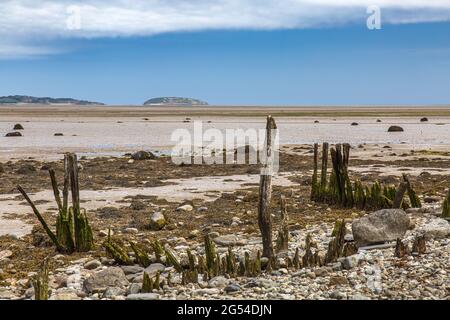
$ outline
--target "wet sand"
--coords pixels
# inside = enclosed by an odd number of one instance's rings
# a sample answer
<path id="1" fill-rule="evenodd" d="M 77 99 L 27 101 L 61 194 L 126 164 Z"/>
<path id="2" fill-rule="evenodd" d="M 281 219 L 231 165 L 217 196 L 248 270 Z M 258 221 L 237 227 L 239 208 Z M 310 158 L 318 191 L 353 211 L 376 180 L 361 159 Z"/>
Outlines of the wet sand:
<path id="1" fill-rule="evenodd" d="M 32 157 L 39 159 L 57 159 L 65 152 L 75 152 L 88 156 L 119 156 L 125 153 L 143 149 L 169 154 L 176 141 L 171 141 L 171 134 L 177 129 L 186 129 L 193 133 L 193 121 L 202 121 L 203 130 L 214 128 L 225 132 L 225 129 L 264 129 L 266 114 L 273 114 L 276 118 L 280 134 L 280 145 L 311 144 L 315 142 L 348 143 L 355 145 L 363 143 L 370 144 L 402 144 L 409 149 L 450 150 L 450 108 L 326 108 L 322 108 L 226 107 L 189 108 L 185 107 L 126 107 L 98 106 L 94 107 L 54 106 L 0 106 L 0 160 L 4 161 Z M 6 133 L 11 132 L 15 123 L 21 123 L 25 129 L 21 131 L 23 137 L 3 137 Z M 401 125 L 405 132 L 390 133 L 386 132 L 390 125 Z M 429 122 L 419 122 L 422 116 L 428 116 Z M 191 119 L 190 123 L 183 122 L 187 117 Z M 351 122 L 357 122 L 359 126 L 351 126 Z M 61 132 L 64 136 L 53 136 Z"/>

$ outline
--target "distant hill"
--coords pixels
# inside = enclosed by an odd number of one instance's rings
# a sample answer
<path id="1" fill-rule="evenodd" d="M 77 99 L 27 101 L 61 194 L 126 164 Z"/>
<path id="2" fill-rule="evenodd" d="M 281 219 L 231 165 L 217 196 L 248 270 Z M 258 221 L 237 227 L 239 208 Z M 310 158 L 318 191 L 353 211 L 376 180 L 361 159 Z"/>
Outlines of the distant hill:
<path id="1" fill-rule="evenodd" d="M 144 105 L 162 105 L 181 106 L 195 106 L 208 105 L 208 103 L 200 100 L 190 98 L 176 97 L 161 97 L 157 98 L 153 98 L 145 102 Z"/>
<path id="2" fill-rule="evenodd" d="M 6 96 L 0 97 L 0 104 L 60 104 L 83 105 L 105 105 L 102 103 L 94 102 L 82 100 L 78 100 L 69 98 L 60 98 L 40 97 L 26 96 L 18 95 L 13 96 Z"/>

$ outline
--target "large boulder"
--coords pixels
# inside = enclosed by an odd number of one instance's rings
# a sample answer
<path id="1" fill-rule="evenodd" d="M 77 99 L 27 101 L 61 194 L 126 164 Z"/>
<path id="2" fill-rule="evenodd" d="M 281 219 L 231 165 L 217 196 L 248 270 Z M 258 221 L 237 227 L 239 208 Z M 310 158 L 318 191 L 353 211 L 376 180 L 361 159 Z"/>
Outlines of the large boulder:
<path id="1" fill-rule="evenodd" d="M 145 160 L 154 159 L 156 158 L 154 154 L 150 152 L 144 151 L 140 151 L 133 153 L 131 157 L 134 160 Z"/>
<path id="2" fill-rule="evenodd" d="M 440 218 L 438 218 L 430 221 L 426 223 L 421 227 L 420 226 L 419 231 L 423 233 L 423 234 L 427 240 L 432 239 L 441 239 L 450 236 L 450 226 L 449 222 L 444 219 Z"/>
<path id="3" fill-rule="evenodd" d="M 393 241 L 404 236 L 410 225 L 410 219 L 404 211 L 400 209 L 384 209 L 369 214 L 359 219 L 354 220 L 352 224 L 352 230 L 354 239 L 357 245 L 360 246 L 381 243 L 388 241 Z"/>
<path id="4" fill-rule="evenodd" d="M 127 279 L 123 270 L 119 267 L 110 267 L 106 269 L 93 274 L 88 278 L 84 282 L 83 286 L 86 292 L 90 293 L 95 292 L 104 292 L 108 287 L 112 287 L 125 288 L 129 285 L 129 281 Z"/>
<path id="5" fill-rule="evenodd" d="M 388 132 L 402 132 L 405 130 L 402 127 L 398 126 L 393 125 L 395 126 L 391 126 L 388 128 Z"/>
<path id="6" fill-rule="evenodd" d="M 15 131 L 16 132 L 10 132 L 5 135 L 5 137 L 20 137 L 23 135 L 19 132 Z"/>

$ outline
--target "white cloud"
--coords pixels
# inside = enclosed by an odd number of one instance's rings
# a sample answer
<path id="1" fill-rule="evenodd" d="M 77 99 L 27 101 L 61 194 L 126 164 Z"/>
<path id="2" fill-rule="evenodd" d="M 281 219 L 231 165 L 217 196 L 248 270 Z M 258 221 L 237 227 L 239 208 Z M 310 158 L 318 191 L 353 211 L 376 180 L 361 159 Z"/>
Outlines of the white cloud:
<path id="1" fill-rule="evenodd" d="M 30 46 L 30 55 L 39 53 L 49 49 L 26 45 L 30 41 L 46 41 L 61 38 L 82 38 L 128 36 L 148 36 L 164 32 L 224 29 L 261 29 L 265 30 L 276 29 L 330 26 L 360 21 L 363 25 L 367 16 L 365 8 L 371 5 L 379 5 L 382 10 L 383 23 L 410 23 L 444 21 L 450 21 L 450 0 L 264 0 L 111 0 L 107 1 L 93 0 L 2 0 L 0 6 L 0 39 L 7 39 L 3 45 L 0 41 L 0 58 L 5 51 L 9 55 L 14 53 L 15 46 L 21 54 Z M 70 10 L 70 6 L 78 6 L 80 14 L 80 29 L 73 29 L 76 10 Z"/>

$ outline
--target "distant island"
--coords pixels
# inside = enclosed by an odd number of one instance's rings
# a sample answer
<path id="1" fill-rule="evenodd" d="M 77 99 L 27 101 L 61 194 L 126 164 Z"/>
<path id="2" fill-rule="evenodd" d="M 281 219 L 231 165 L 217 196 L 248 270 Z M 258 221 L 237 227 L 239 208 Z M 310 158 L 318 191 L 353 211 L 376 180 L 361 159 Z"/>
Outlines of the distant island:
<path id="1" fill-rule="evenodd" d="M 0 97 L 0 104 L 59 104 L 82 105 L 104 105 L 103 103 L 80 100 L 69 98 L 58 98 L 42 97 L 38 97 L 18 95 L 12 96 L 6 96 Z"/>
<path id="2" fill-rule="evenodd" d="M 160 97 L 158 98 L 153 98 L 145 102 L 144 105 L 160 105 L 179 106 L 205 106 L 209 104 L 207 102 L 196 99 L 179 97 Z"/>

